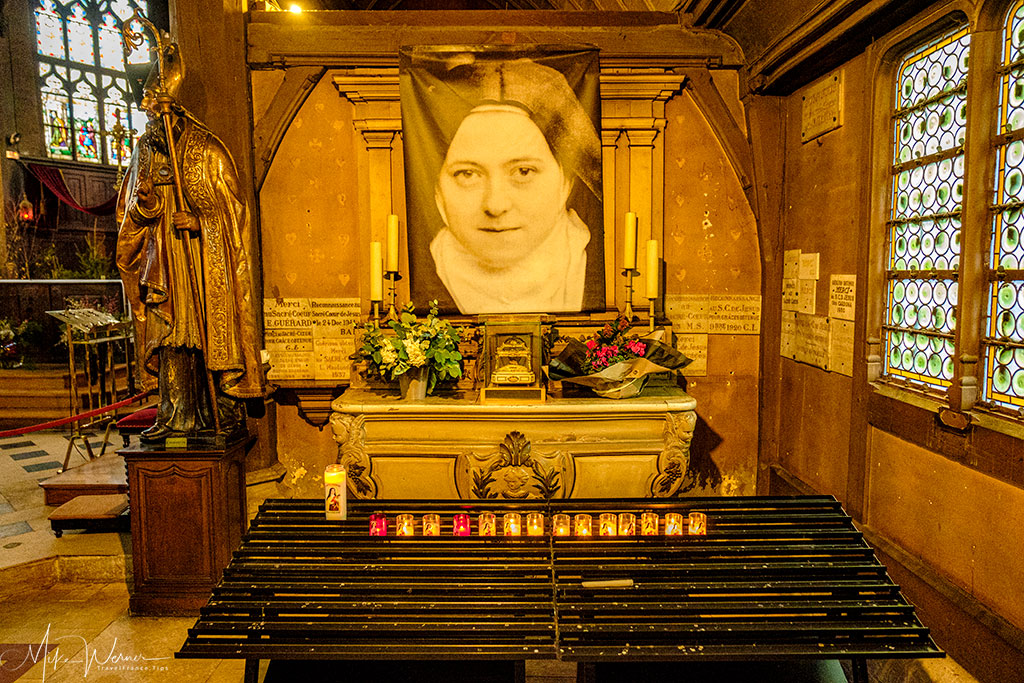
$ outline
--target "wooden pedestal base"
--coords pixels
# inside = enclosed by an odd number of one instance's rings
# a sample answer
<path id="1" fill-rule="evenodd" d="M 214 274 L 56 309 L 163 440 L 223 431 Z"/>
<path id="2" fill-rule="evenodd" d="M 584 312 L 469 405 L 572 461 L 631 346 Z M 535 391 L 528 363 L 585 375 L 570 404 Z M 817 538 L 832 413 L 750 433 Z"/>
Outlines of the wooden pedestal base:
<path id="1" fill-rule="evenodd" d="M 246 525 L 245 454 L 256 439 L 247 439 L 221 449 L 175 449 L 143 447 L 118 451 L 126 460 L 131 511 L 132 560 L 134 584 L 130 593 L 129 605 L 132 615 L 196 614 L 206 602 L 239 544 Z"/>

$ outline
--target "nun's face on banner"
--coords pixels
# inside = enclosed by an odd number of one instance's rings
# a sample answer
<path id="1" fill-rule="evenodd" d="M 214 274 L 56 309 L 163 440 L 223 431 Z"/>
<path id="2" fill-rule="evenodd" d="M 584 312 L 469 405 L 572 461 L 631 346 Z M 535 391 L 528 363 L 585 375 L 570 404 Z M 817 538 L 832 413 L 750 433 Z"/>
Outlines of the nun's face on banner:
<path id="1" fill-rule="evenodd" d="M 542 132 L 526 113 L 516 108 L 499 106 L 471 112 L 461 123 L 449 147 L 438 181 L 437 204 L 448 227 L 457 239 L 482 265 L 497 269 L 506 268 L 527 255 L 544 241 L 566 210 L 565 205 L 571 185 L 554 157 Z"/>

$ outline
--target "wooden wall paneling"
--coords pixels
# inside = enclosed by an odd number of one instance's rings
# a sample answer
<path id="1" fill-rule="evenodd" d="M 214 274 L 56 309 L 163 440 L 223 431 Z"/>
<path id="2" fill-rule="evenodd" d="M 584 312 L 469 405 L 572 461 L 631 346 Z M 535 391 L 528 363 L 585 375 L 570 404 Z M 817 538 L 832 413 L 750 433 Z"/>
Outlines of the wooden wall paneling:
<path id="1" fill-rule="evenodd" d="M 449 11 L 326 11 L 300 14 L 253 11 L 248 26 L 248 64 L 253 68 L 288 65 L 343 66 L 395 66 L 400 46 L 412 44 L 498 44 L 521 43 L 558 44 L 591 44 L 601 49 L 603 65 L 616 67 L 649 64 L 665 67 L 704 66 L 739 69 L 745 62 L 737 42 L 720 32 L 684 26 L 675 12 Z"/>
<path id="2" fill-rule="evenodd" d="M 784 232 L 783 215 L 783 185 L 785 178 L 784 140 L 786 136 L 786 121 L 782 98 L 750 95 L 745 101 L 751 142 L 751 164 L 754 183 L 754 213 L 757 219 L 759 244 L 762 264 L 761 277 L 762 308 L 761 317 L 759 384 L 760 401 L 759 416 L 757 493 L 761 495 L 767 494 L 770 483 L 770 467 L 780 462 L 779 446 L 781 406 L 781 359 L 780 354 L 781 318 L 781 292 Z"/>
<path id="3" fill-rule="evenodd" d="M 304 66 L 285 69 L 283 80 L 277 88 L 267 108 L 257 120 L 253 131 L 254 161 L 254 181 L 257 193 L 262 186 L 286 131 L 304 102 L 326 72 L 326 68 L 319 66 Z M 251 77 L 254 81 L 262 75 L 258 72 L 253 72 Z"/>

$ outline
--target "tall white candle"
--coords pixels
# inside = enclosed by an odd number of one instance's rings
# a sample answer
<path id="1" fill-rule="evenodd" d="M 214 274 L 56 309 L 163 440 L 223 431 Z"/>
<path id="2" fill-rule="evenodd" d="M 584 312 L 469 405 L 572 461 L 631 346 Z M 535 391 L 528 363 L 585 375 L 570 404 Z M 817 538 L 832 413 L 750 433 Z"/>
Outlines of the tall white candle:
<path id="1" fill-rule="evenodd" d="M 626 269 L 636 269 L 637 255 L 636 251 L 637 243 L 637 215 L 633 212 L 627 212 L 625 219 L 624 248 L 624 263 L 623 267 Z"/>
<path id="2" fill-rule="evenodd" d="M 658 240 L 647 240 L 647 261 L 646 284 L 646 298 L 651 299 L 656 299 L 659 295 L 659 286 L 660 282 L 659 273 L 659 265 Z"/>
<path id="3" fill-rule="evenodd" d="M 339 464 L 331 464 L 326 467 L 324 472 L 325 506 L 326 520 L 345 520 L 347 516 L 347 500 L 346 473 L 344 467 Z"/>
<path id="4" fill-rule="evenodd" d="M 383 301 L 382 267 L 381 242 L 371 242 L 370 249 L 370 297 L 371 301 Z"/>
<path id="5" fill-rule="evenodd" d="M 387 233 L 386 270 L 389 272 L 397 272 L 399 269 L 399 221 L 397 215 L 391 214 L 387 220 Z"/>

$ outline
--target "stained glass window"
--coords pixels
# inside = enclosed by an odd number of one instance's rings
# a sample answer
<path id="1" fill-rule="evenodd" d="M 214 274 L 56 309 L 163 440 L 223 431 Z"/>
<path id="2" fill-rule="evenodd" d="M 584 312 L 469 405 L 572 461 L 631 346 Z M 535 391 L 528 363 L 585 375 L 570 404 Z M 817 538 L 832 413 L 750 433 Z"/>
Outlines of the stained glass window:
<path id="1" fill-rule="evenodd" d="M 897 71 L 896 107 L 893 117 L 894 136 L 890 219 L 888 223 L 887 299 L 885 325 L 885 372 L 930 390 L 949 387 L 955 370 L 953 361 L 958 300 L 957 272 L 960 260 L 960 239 L 964 170 L 964 146 L 966 131 L 966 90 L 970 37 L 966 25 L 921 45 L 904 56 Z"/>
<path id="2" fill-rule="evenodd" d="M 983 399 L 993 405 L 1016 408 L 1024 407 L 1024 244 L 1021 239 L 1024 228 L 1024 0 L 1018 0 L 1009 10 L 1004 28 L 1002 62 L 1000 74 L 999 127 L 996 141 L 994 202 L 991 206 L 992 222 L 989 254 L 987 324 L 983 337 L 985 365 Z"/>
<path id="3" fill-rule="evenodd" d="M 146 117 L 130 103 L 120 32 L 122 23 L 137 8 L 145 15 L 148 0 L 37 0 L 35 14 L 41 97 L 48 154 L 54 158 L 109 164 L 126 163 L 135 139 L 145 129 Z M 127 129 L 119 146 L 112 131 L 119 122 Z M 142 55 L 150 46 L 145 42 Z"/>

